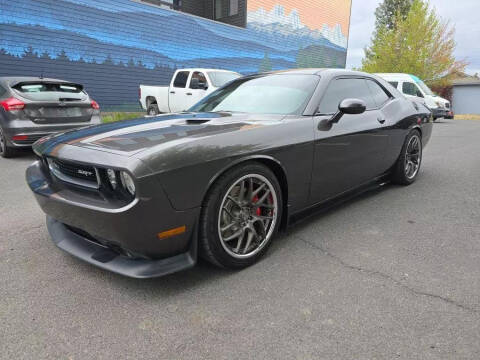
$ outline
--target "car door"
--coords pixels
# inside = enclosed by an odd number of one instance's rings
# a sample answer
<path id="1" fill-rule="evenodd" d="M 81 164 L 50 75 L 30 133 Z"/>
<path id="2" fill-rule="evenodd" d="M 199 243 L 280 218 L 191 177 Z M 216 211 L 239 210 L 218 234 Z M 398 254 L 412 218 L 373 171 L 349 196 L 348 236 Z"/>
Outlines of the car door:
<path id="1" fill-rule="evenodd" d="M 187 83 L 189 79 L 190 73 L 189 71 L 179 71 L 175 76 L 170 87 L 169 92 L 169 107 L 171 112 L 178 112 L 183 111 L 187 109 L 186 102 L 187 95 L 186 94 L 191 90 L 187 88 Z"/>
<path id="2" fill-rule="evenodd" d="M 202 98 L 206 96 L 208 89 L 210 85 L 204 73 L 199 71 L 196 71 L 192 73 L 189 83 L 189 91 L 186 92 L 187 97 L 186 98 L 186 104 L 187 108 L 185 110 L 189 109 L 191 107 L 201 100 Z"/>
<path id="3" fill-rule="evenodd" d="M 332 80 L 328 86 L 319 106 L 319 114 L 315 116 L 314 127 L 315 135 L 314 160 L 312 176 L 311 203 L 321 202 L 354 188 L 381 174 L 385 165 L 384 154 L 388 145 L 388 133 L 383 131 L 385 119 L 380 106 L 378 106 L 365 78 L 341 77 Z M 364 100 L 368 108 L 364 113 L 355 115 L 344 114 L 338 122 L 333 124 L 330 120 L 336 112 L 341 101 L 348 98 L 354 98 Z"/>

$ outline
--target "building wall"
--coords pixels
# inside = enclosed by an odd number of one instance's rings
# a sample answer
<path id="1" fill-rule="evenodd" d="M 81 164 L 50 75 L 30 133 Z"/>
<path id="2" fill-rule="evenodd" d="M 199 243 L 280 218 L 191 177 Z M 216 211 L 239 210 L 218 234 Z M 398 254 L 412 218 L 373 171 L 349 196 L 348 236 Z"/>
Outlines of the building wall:
<path id="1" fill-rule="evenodd" d="M 351 0 L 247 0 L 239 0 L 240 11 L 248 11 L 246 27 L 233 26 L 176 11 L 164 9 L 129 0 L 0 0 L 0 76 L 30 75 L 60 78 L 84 84 L 87 90 L 100 104 L 104 110 L 138 109 L 138 84 L 167 85 L 175 69 L 186 67 L 203 67 L 229 69 L 245 74 L 255 72 L 300 67 L 345 67 Z M 213 13 L 211 6 L 206 1 L 204 12 Z M 241 19 L 245 23 L 245 14 L 239 14 Z M 203 10 L 192 8 L 191 12 Z M 319 15 L 312 18 L 312 13 Z"/>
<path id="2" fill-rule="evenodd" d="M 476 114 L 480 115 L 480 85 L 464 85 L 460 86 L 454 86 L 453 91 L 453 96 L 452 100 L 453 110 L 455 114 Z"/>

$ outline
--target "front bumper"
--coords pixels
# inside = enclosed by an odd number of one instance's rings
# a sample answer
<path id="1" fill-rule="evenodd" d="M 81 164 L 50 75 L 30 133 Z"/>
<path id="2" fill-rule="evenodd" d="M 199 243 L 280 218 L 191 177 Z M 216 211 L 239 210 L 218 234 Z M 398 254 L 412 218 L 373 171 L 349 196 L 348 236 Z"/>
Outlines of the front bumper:
<path id="1" fill-rule="evenodd" d="M 56 246 L 68 253 L 84 261 L 101 268 L 125 276 L 136 278 L 148 278 L 159 277 L 193 267 L 196 262 L 197 253 L 196 242 L 192 242 L 190 249 L 186 252 L 169 258 L 157 260 L 137 259 L 132 259 L 121 255 L 117 252 L 105 246 L 102 246 L 95 242 L 72 231 L 65 225 L 47 215 L 47 227 L 52 239 Z"/>
<path id="2" fill-rule="evenodd" d="M 47 215 L 48 228 L 53 241 L 61 249 L 83 260 L 100 267 L 130 277 L 143 278 L 160 276 L 191 267 L 196 263 L 196 224 L 200 209 L 196 208 L 184 211 L 175 211 L 156 180 L 151 177 L 138 181 L 139 189 L 144 189 L 131 204 L 119 206 L 99 195 L 97 190 L 76 189 L 50 176 L 42 162 L 38 160 L 28 168 L 26 175 L 27 181 L 41 208 Z M 156 234 L 185 225 L 186 230 L 183 234 L 161 239 Z M 149 197 L 145 192 L 155 194 Z"/>
<path id="3" fill-rule="evenodd" d="M 434 119 L 441 118 L 445 118 L 447 116 L 448 110 L 444 108 L 434 108 L 436 109 L 431 109 Z"/>

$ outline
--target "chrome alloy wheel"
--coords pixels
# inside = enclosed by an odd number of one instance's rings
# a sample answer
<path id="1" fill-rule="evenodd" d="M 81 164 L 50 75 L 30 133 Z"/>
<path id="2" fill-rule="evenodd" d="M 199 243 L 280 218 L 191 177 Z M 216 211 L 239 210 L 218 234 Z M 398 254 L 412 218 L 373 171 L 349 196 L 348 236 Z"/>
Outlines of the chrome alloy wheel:
<path id="1" fill-rule="evenodd" d="M 420 137 L 417 135 L 413 135 L 410 139 L 407 145 L 406 151 L 405 162 L 405 176 L 410 180 L 414 178 L 417 174 L 419 170 L 422 158 L 422 146 Z"/>
<path id="2" fill-rule="evenodd" d="M 242 177 L 233 184 L 228 190 L 222 201 L 219 212 L 218 221 L 218 232 L 221 243 L 225 251 L 234 258 L 247 258 L 255 255 L 268 243 L 272 236 L 278 219 L 278 204 L 277 195 L 275 189 L 269 180 L 263 176 L 258 174 L 250 174 Z"/>

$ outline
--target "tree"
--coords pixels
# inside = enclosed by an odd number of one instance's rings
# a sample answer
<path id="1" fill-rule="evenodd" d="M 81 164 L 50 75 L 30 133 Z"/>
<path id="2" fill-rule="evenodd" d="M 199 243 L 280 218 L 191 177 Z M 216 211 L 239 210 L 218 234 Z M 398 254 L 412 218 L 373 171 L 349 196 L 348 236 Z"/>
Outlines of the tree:
<path id="1" fill-rule="evenodd" d="M 396 22 L 398 18 L 405 20 L 410 10 L 413 0 L 384 0 L 377 8 L 375 12 L 376 20 L 376 29 L 377 31 L 385 26 L 388 29 L 392 29 L 396 28 Z"/>
<path id="2" fill-rule="evenodd" d="M 362 61 L 362 70 L 368 72 L 397 72 L 414 74 L 431 85 L 448 84 L 451 79 L 451 75 L 465 68 L 466 63 L 462 61 L 456 61 L 454 54 L 456 44 L 454 39 L 455 29 L 450 23 L 442 20 L 438 17 L 434 9 L 430 8 L 429 3 L 422 0 L 414 0 L 405 20 L 400 15 L 396 15 L 396 27 L 392 29 L 382 25 L 375 33 L 370 46 L 365 49 L 365 57 Z"/>

